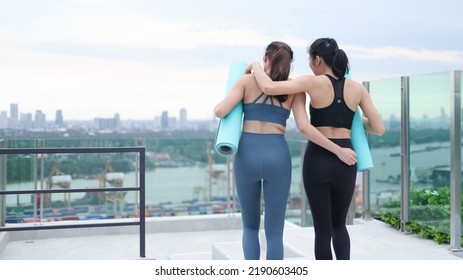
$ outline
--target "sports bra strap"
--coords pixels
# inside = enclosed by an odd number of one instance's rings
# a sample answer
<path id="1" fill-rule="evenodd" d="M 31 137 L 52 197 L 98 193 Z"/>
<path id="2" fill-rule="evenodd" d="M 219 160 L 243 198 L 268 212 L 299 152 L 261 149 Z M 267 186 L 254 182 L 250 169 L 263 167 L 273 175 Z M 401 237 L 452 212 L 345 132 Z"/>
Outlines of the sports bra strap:
<path id="1" fill-rule="evenodd" d="M 274 97 L 272 96 L 266 96 L 262 103 L 263 104 L 265 104 L 267 101 L 269 97 L 271 102 L 272 108 L 275 105 L 273 101 Z M 264 92 L 263 92 L 251 103 L 256 104 L 259 99 L 264 95 Z M 280 107 L 283 107 L 283 103 L 278 99 Z"/>
<path id="2" fill-rule="evenodd" d="M 343 95 L 343 90 L 344 86 L 345 78 L 337 79 L 336 79 L 330 75 L 326 74 L 325 74 L 330 80 L 334 89 L 335 97 L 336 98 L 344 98 Z"/>
<path id="3" fill-rule="evenodd" d="M 251 103 L 255 103 L 265 94 L 263 92 Z"/>

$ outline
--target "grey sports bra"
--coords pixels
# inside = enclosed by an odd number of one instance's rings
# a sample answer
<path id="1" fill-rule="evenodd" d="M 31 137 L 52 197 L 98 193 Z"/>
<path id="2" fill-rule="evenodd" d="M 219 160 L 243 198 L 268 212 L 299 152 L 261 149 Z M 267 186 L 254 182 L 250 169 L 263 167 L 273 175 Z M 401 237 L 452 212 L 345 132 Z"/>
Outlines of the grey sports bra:
<path id="1" fill-rule="evenodd" d="M 279 124 L 286 127 L 286 122 L 290 115 L 290 110 L 284 108 L 281 101 L 279 101 L 279 106 L 275 105 L 273 101 L 274 98 L 270 96 L 265 96 L 263 102 L 256 103 L 265 93 L 261 93 L 252 103 L 244 103 L 243 106 L 244 120 L 253 120 L 270 122 Z M 271 104 L 265 104 L 270 97 Z"/>

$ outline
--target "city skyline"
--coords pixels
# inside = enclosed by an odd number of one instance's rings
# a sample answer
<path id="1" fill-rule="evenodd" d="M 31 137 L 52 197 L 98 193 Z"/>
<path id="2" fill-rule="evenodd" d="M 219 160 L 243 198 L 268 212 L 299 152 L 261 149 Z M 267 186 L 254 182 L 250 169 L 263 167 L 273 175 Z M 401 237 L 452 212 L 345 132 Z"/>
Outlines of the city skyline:
<path id="1" fill-rule="evenodd" d="M 125 119 L 116 113 L 111 117 L 107 118 L 95 117 L 91 119 L 80 120 L 72 119 L 66 119 L 65 114 L 62 109 L 57 109 L 54 115 L 56 118 L 47 118 L 45 114 L 40 110 L 36 110 L 35 114 L 30 113 L 21 112 L 19 104 L 14 103 L 10 105 L 10 111 L 0 110 L 0 130 L 5 129 L 34 130 L 52 130 L 61 129 L 65 131 L 79 123 L 81 128 L 90 130 L 105 131 L 131 130 L 135 128 L 137 130 L 155 131 L 166 130 L 206 130 L 213 131 L 217 129 L 218 119 L 214 118 L 201 120 L 193 120 L 188 118 L 188 110 L 185 108 L 181 108 L 176 116 L 167 111 L 163 111 L 161 114 L 149 119 Z M 446 129 L 450 127 L 450 117 L 443 106 L 439 108 L 439 115 L 432 116 L 425 114 L 417 116 L 410 116 L 410 128 L 425 129 Z M 393 113 L 382 117 L 388 130 L 401 130 L 400 117 Z M 294 118 L 292 116 L 288 119 L 286 128 L 288 131 L 297 129 Z M 463 115 L 463 108 L 461 112 Z"/>
<path id="2" fill-rule="evenodd" d="M 285 41 L 294 49 L 292 77 L 310 73 L 307 61 L 306 46 L 317 37 L 333 37 L 348 54 L 354 80 L 365 81 L 459 69 L 463 64 L 463 38 L 457 35 L 463 31 L 459 13 L 463 7 L 462 1 L 450 0 L 438 5 L 425 5 L 417 1 L 316 1 L 296 0 L 285 3 L 273 0 L 267 2 L 242 0 L 224 2 L 218 5 L 212 0 L 189 1 L 185 0 L 161 1 L 84 0 L 42 1 L 0 1 L 0 89 L 2 96 L 0 108 L 5 108 L 11 103 L 19 103 L 25 111 L 34 112 L 38 107 L 47 115 L 53 115 L 56 107 L 61 108 L 68 119 L 90 119 L 95 116 L 110 118 L 117 112 L 125 119 L 150 119 L 164 111 L 177 112 L 182 108 L 188 108 L 189 119 L 210 119 L 213 115 L 213 108 L 225 94 L 229 65 L 235 61 L 261 61 L 265 46 L 275 40 Z"/>
<path id="3" fill-rule="evenodd" d="M 158 115 L 154 116 L 150 119 L 125 119 L 121 118 L 120 114 L 116 112 L 112 117 L 106 118 L 95 116 L 90 119 L 67 119 L 62 109 L 56 109 L 54 117 L 50 118 L 38 108 L 35 113 L 29 112 L 22 112 L 20 108 L 20 104 L 12 103 L 9 111 L 0 109 L 0 130 L 5 129 L 34 130 L 47 130 L 66 129 L 76 125 L 76 123 L 82 124 L 86 129 L 107 130 L 123 130 L 134 126 L 138 129 L 140 123 L 143 123 L 143 129 L 152 130 L 170 130 L 197 129 L 215 130 L 218 123 L 217 117 L 206 120 L 196 120 L 188 119 L 188 110 L 185 108 L 181 108 L 176 116 L 170 112 L 164 111 Z"/>
<path id="4" fill-rule="evenodd" d="M 0 108 L 0 114 L 4 114 L 8 118 L 19 120 L 22 115 L 32 114 L 38 112 L 48 115 L 40 109 L 36 109 L 32 112 L 25 112 L 20 110 L 20 104 L 16 103 L 9 103 L 9 110 L 6 110 L 6 108 Z M 188 112 L 187 108 L 180 108 L 177 116 L 179 120 L 186 119 L 188 118 Z M 157 115 L 153 115 L 150 119 L 125 119 L 128 120 L 140 120 L 142 121 L 153 120 L 162 116 L 163 113 L 168 112 L 170 117 L 172 116 L 171 112 L 164 110 Z M 53 117 L 58 118 L 58 114 L 60 115 L 59 118 L 63 119 L 63 110 L 58 108 L 54 109 Z M 93 120 L 97 118 L 106 118 L 101 116 L 94 116 L 87 119 L 71 119 L 67 118 L 68 120 L 73 121 L 81 120 L 84 121 Z M 120 116 L 119 112 L 114 112 L 114 114 L 109 117 L 113 117 L 117 115 Z M 213 117 L 208 119 L 214 119 Z"/>

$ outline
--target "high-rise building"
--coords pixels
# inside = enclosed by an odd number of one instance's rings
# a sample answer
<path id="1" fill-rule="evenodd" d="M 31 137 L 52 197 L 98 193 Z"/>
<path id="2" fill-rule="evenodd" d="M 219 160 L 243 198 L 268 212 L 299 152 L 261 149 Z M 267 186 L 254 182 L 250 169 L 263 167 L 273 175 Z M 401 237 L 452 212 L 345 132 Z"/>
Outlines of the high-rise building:
<path id="1" fill-rule="evenodd" d="M 11 104 L 10 105 L 10 119 L 12 119 L 16 121 L 18 121 L 19 116 L 18 105 L 18 104 L 13 103 Z"/>
<path id="2" fill-rule="evenodd" d="M 2 111 L 1 113 L 0 111 L 0 129 L 4 129 L 8 128 L 8 116 L 6 111 Z"/>
<path id="3" fill-rule="evenodd" d="M 31 113 L 21 113 L 20 115 L 20 119 L 21 127 L 22 129 L 29 130 L 33 129 L 34 125 L 32 115 Z"/>
<path id="4" fill-rule="evenodd" d="M 64 127 L 64 121 L 63 117 L 62 110 L 57 110 L 56 113 L 55 121 L 55 125 L 60 128 L 63 127 Z"/>
<path id="5" fill-rule="evenodd" d="M 46 116 L 41 110 L 37 110 L 35 114 L 34 123 L 34 129 L 38 129 L 41 130 L 46 129 Z"/>
<path id="6" fill-rule="evenodd" d="M 187 126 L 187 110 L 185 108 L 181 108 L 179 114 L 179 128 L 182 129 L 186 128 Z"/>
<path id="7" fill-rule="evenodd" d="M 116 113 L 113 118 L 95 118 L 95 123 L 98 130 L 104 130 L 111 131 L 116 130 L 121 127 L 121 123 L 119 114 L 117 113 Z"/>
<path id="8" fill-rule="evenodd" d="M 11 128 L 15 129 L 19 127 L 19 123 L 18 116 L 19 115 L 18 108 L 18 104 L 13 103 L 11 104 L 10 105 L 10 116 L 8 120 L 8 127 Z"/>
<path id="9" fill-rule="evenodd" d="M 163 111 L 161 117 L 161 128 L 163 129 L 167 129 L 169 126 L 169 124 L 168 111 Z"/>
<path id="10" fill-rule="evenodd" d="M 120 128 L 121 126 L 121 122 L 119 113 L 116 113 L 114 116 L 114 122 L 115 128 Z"/>

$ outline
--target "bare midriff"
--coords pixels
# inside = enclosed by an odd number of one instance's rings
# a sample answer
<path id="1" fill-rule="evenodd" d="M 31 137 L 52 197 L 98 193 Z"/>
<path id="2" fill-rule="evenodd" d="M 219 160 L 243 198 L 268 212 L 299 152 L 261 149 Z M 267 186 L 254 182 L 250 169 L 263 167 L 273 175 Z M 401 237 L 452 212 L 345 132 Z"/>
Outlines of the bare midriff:
<path id="1" fill-rule="evenodd" d="M 259 121 L 255 121 L 247 120 L 249 121 L 244 121 L 243 128 L 243 132 L 255 133 L 264 134 L 284 134 L 285 132 L 285 127 L 279 124 L 269 122 Z"/>
<path id="2" fill-rule="evenodd" d="M 326 126 L 324 127 L 317 127 L 318 130 L 326 137 L 332 139 L 350 139 L 350 130 L 345 128 L 330 127 Z"/>

